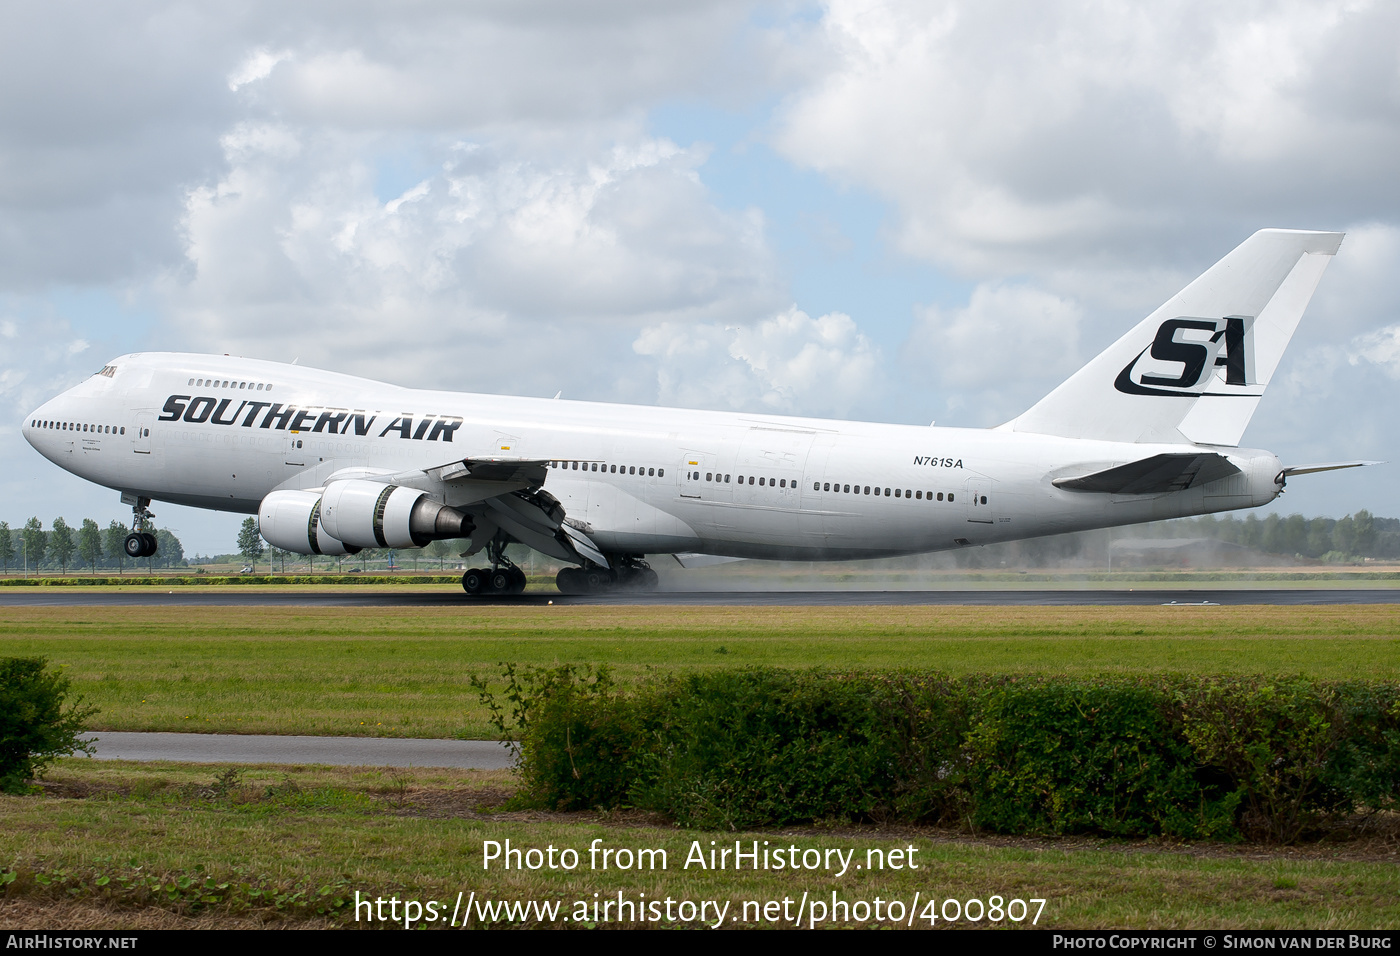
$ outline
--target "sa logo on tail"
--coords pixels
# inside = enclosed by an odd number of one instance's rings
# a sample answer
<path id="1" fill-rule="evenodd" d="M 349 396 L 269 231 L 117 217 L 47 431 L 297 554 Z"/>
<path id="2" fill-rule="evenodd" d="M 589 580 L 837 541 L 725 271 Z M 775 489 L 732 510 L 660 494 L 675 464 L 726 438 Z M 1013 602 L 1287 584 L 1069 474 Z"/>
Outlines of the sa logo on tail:
<path id="1" fill-rule="evenodd" d="M 1253 366 L 1252 345 L 1254 316 L 1227 316 L 1220 319 L 1176 316 L 1161 323 L 1152 342 L 1121 370 L 1114 383 L 1116 390 L 1125 394 L 1182 397 L 1198 397 L 1202 395 L 1258 396 L 1256 391 L 1208 391 L 1211 380 L 1220 381 L 1216 368 L 1224 368 L 1223 385 L 1244 386 L 1254 383 L 1250 377 Z M 1143 358 L 1150 353 L 1151 362 L 1144 363 Z"/>

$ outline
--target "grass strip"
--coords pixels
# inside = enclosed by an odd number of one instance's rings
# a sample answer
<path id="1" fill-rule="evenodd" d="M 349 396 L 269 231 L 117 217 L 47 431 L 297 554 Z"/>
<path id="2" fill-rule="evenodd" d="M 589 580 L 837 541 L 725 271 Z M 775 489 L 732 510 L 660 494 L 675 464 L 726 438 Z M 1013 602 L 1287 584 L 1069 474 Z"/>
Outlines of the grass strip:
<path id="1" fill-rule="evenodd" d="M 543 667 L 569 663 L 606 663 L 623 686 L 653 673 L 705 671 L 749 666 L 940 670 L 947 673 L 1124 674 L 1288 674 L 1324 678 L 1400 678 L 1400 608 L 1382 605 L 1282 607 L 703 607 L 558 605 L 425 608 L 47 608 L 0 608 L 0 656 L 44 656 L 66 669 L 74 690 L 102 709 L 92 729 L 488 738 L 496 735 L 470 684 L 473 676 L 497 682 L 502 661 Z"/>

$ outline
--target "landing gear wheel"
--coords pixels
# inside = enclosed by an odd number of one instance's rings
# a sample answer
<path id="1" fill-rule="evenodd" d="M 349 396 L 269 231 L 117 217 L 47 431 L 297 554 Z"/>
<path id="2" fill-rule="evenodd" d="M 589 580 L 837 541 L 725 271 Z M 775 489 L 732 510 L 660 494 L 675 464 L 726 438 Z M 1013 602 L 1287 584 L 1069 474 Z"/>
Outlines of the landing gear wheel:
<path id="1" fill-rule="evenodd" d="M 615 581 L 618 587 L 629 590 L 638 591 L 655 591 L 659 584 L 659 577 L 656 572 L 643 562 L 633 560 L 622 564 L 615 573 Z"/>
<path id="2" fill-rule="evenodd" d="M 514 580 L 509 568 L 500 568 L 493 571 L 489 576 L 490 589 L 493 593 L 502 594 L 509 593 Z"/>
<path id="3" fill-rule="evenodd" d="M 145 540 L 146 546 L 142 557 L 150 557 L 156 555 L 158 548 L 158 541 L 154 534 L 147 532 L 142 532 L 141 535 Z"/>
<path id="4" fill-rule="evenodd" d="M 512 566 L 510 569 L 512 576 L 512 583 L 508 593 L 515 595 L 523 593 L 527 585 L 527 578 L 524 572 L 520 568 Z"/>
<path id="5" fill-rule="evenodd" d="M 556 580 L 556 585 L 561 594 L 572 595 L 579 595 L 588 593 L 588 582 L 581 568 L 567 567 L 559 571 Z"/>
<path id="6" fill-rule="evenodd" d="M 123 546 L 126 556 L 133 559 L 145 556 L 145 552 L 147 546 L 144 535 L 140 533 L 131 533 L 126 536 Z"/>
<path id="7" fill-rule="evenodd" d="M 482 569 L 470 569 L 462 576 L 462 587 L 467 594 L 474 596 L 480 595 L 488 586 L 487 576 Z"/>

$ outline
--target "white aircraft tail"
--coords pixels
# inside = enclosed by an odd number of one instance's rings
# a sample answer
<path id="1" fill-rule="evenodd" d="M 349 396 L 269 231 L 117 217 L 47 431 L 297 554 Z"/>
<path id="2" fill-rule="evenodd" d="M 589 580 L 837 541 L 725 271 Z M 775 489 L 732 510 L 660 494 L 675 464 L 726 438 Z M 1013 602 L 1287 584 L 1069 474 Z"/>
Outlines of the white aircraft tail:
<path id="1" fill-rule="evenodd" d="M 1267 229 L 1257 232 L 1021 416 L 1004 426 L 1014 431 L 1119 441 L 1162 441 L 1237 446 L 1327 265 L 1340 246 L 1343 233 Z"/>

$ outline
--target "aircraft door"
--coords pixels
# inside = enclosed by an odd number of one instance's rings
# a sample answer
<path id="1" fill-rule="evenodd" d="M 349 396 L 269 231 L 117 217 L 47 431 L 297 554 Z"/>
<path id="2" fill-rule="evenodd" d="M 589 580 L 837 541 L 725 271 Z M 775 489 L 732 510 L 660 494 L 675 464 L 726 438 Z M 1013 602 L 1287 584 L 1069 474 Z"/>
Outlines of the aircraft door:
<path id="1" fill-rule="evenodd" d="M 284 439 L 284 464 L 294 466 L 303 466 L 305 462 L 305 451 L 303 447 L 303 439 L 296 433 Z"/>
<path id="2" fill-rule="evenodd" d="M 154 422 L 154 413 L 146 411 L 137 413 L 135 417 L 135 423 L 133 441 L 133 452 L 139 454 L 151 454 L 151 429 Z"/>
<path id="3" fill-rule="evenodd" d="M 717 456 L 711 453 L 691 451 L 683 452 L 677 473 L 678 493 L 681 498 L 712 501 L 727 500 L 724 473 L 717 471 Z"/>
<path id="4" fill-rule="evenodd" d="M 819 433 L 815 437 L 807 459 L 806 473 L 802 479 L 800 490 L 801 504 L 800 526 L 808 543 L 825 545 L 833 533 L 839 533 L 841 529 L 830 513 L 837 503 L 840 495 L 830 492 L 830 476 L 826 471 L 836 439 L 835 433 Z"/>
<path id="5" fill-rule="evenodd" d="M 991 525 L 996 523 L 995 505 L 996 499 L 993 480 L 982 476 L 975 476 L 966 482 L 964 491 L 965 513 L 968 522 Z"/>

